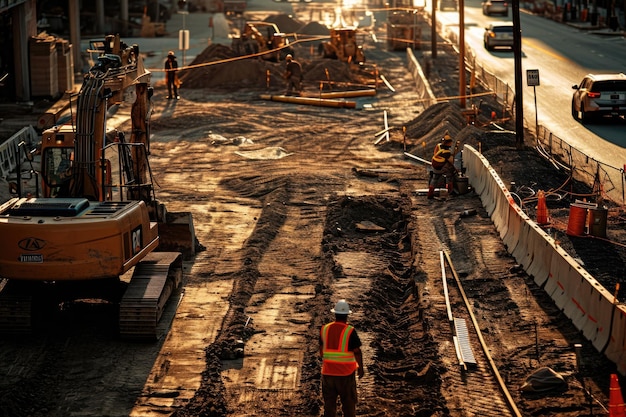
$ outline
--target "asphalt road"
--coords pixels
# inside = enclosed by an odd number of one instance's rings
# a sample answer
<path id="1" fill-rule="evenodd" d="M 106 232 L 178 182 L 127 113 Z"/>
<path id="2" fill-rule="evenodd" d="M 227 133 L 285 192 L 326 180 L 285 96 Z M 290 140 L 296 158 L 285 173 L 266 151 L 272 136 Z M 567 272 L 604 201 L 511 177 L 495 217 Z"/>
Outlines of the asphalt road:
<path id="1" fill-rule="evenodd" d="M 626 59 L 626 42 L 620 33 L 612 34 L 606 30 L 600 32 L 581 29 L 527 13 L 521 12 L 520 16 L 522 33 L 522 72 L 524 91 L 524 116 L 527 126 L 534 127 L 536 112 L 538 123 L 586 154 L 613 167 L 620 168 L 626 163 L 626 137 L 623 133 L 625 121 L 582 125 L 571 117 L 572 85 L 578 84 L 586 73 L 613 72 L 623 72 Z M 510 85 L 515 85 L 514 52 L 506 50 L 486 51 L 483 46 L 484 27 L 491 21 L 512 20 L 511 13 L 506 17 L 495 16 L 491 17 L 483 16 L 479 0 L 467 0 L 465 10 L 466 43 L 469 54 L 475 54 L 480 63 Z M 454 12 L 437 12 L 438 18 L 458 33 L 458 14 Z M 539 69 L 540 85 L 534 89 L 526 85 L 526 69 Z M 537 101 L 537 111 L 535 112 L 535 96 Z"/>

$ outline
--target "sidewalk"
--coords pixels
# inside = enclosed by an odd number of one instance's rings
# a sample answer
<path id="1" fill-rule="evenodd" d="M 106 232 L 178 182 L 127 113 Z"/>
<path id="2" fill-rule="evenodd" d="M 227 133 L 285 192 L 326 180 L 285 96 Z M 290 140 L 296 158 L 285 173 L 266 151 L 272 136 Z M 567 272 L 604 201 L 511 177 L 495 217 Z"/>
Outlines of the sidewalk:
<path id="1" fill-rule="evenodd" d="M 580 30 L 584 30 L 595 35 L 606 36 L 619 36 L 626 37 L 626 31 L 620 28 L 615 31 L 607 27 L 602 27 L 598 25 L 593 25 L 589 22 L 568 21 L 565 24 Z"/>

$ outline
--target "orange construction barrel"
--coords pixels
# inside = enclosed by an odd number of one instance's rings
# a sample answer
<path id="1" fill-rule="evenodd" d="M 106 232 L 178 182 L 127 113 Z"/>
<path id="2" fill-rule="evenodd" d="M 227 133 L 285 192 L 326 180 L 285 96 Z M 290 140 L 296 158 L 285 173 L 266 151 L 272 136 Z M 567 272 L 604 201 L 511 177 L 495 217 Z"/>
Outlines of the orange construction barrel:
<path id="1" fill-rule="evenodd" d="M 588 229 L 588 233 L 593 236 L 599 237 L 606 238 L 606 231 L 608 210 L 605 208 L 590 208 L 589 210 Z"/>
<path id="2" fill-rule="evenodd" d="M 588 206 L 586 205 L 573 203 L 570 206 L 568 225 L 566 230 L 566 234 L 570 236 L 581 236 L 584 232 L 587 215 Z"/>

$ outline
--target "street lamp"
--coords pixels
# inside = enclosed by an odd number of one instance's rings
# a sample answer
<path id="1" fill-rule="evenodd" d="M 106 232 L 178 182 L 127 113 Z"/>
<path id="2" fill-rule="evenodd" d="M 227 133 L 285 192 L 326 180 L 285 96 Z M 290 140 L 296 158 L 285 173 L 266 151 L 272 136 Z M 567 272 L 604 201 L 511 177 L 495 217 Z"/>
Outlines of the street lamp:
<path id="1" fill-rule="evenodd" d="M 187 7 L 187 0 L 178 0 L 178 14 L 181 14 L 183 17 L 183 28 L 179 32 L 179 48 L 182 52 L 182 66 L 185 67 L 185 51 L 189 49 L 189 32 L 186 28 L 186 15 L 188 14 Z"/>

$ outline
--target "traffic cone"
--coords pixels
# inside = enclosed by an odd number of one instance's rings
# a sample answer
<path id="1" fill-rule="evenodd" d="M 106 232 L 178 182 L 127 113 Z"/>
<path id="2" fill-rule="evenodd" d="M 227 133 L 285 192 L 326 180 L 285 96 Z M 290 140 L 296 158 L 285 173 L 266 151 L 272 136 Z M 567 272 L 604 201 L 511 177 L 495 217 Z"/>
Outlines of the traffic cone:
<path id="1" fill-rule="evenodd" d="M 543 190 L 538 190 L 538 200 L 536 214 L 538 224 L 548 224 L 548 214 L 545 196 Z"/>
<path id="2" fill-rule="evenodd" d="M 626 407 L 624 401 L 619 383 L 617 374 L 611 374 L 610 386 L 609 407 L 609 417 L 626 417 Z"/>

